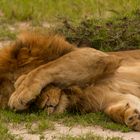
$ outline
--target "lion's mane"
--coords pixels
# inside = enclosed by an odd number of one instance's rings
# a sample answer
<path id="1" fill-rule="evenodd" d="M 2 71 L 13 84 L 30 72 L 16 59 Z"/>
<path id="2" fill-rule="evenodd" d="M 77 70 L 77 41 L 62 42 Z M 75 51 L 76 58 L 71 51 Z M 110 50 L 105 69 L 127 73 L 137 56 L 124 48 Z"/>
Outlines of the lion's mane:
<path id="1" fill-rule="evenodd" d="M 77 48 L 75 46 L 68 43 L 62 36 L 56 35 L 46 35 L 30 32 L 24 32 L 18 36 L 17 40 L 6 46 L 0 49 L 0 107 L 3 108 L 7 107 L 8 100 L 10 96 L 14 90 L 14 83 L 18 77 L 29 72 L 40 65 L 48 63 L 50 61 L 54 60 L 67 53 L 72 51 Z"/>

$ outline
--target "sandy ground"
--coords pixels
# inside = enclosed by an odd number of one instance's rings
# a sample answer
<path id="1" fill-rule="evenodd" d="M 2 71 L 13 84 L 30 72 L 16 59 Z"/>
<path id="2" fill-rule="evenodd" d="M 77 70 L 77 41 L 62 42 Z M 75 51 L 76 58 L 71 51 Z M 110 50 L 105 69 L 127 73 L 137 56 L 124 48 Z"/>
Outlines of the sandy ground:
<path id="1" fill-rule="evenodd" d="M 125 140 L 140 140 L 140 132 L 132 132 L 124 133 L 116 131 L 112 131 L 107 129 L 104 129 L 98 126 L 92 127 L 85 127 L 81 126 L 71 127 L 67 127 L 61 124 L 55 124 L 55 130 L 52 131 L 48 130 L 43 133 L 43 134 L 46 140 L 57 140 L 58 138 L 58 137 L 67 135 L 76 136 L 83 135 L 87 133 L 91 133 L 104 137 L 120 137 L 124 139 Z M 40 135 L 38 134 L 29 134 L 25 128 L 21 126 L 22 127 L 14 128 L 9 128 L 9 129 L 11 133 L 21 137 L 24 139 L 22 140 L 40 140 Z"/>

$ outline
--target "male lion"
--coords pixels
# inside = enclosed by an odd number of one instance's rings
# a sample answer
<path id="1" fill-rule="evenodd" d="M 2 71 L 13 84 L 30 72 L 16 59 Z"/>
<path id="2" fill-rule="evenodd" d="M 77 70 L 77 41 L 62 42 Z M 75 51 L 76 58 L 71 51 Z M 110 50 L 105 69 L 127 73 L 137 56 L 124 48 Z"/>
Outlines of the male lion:
<path id="1" fill-rule="evenodd" d="M 117 69 L 120 65 L 120 58 L 89 48 L 83 48 L 79 49 L 65 41 L 61 36 L 46 36 L 29 33 L 25 33 L 15 42 L 9 46 L 1 49 L 0 54 L 0 108 L 6 108 L 9 100 L 9 105 L 12 109 L 21 110 L 28 108 L 28 103 L 33 99 L 38 98 L 36 103 L 39 107 L 44 108 L 44 106 L 49 113 L 60 113 L 68 109 L 75 109 L 83 113 L 88 112 L 103 111 L 111 117 L 117 122 L 124 123 L 135 130 L 140 131 L 140 119 L 139 115 L 140 105 L 139 99 L 140 95 L 139 93 L 140 77 L 139 71 L 140 67 L 139 60 L 124 61 L 119 69 Z M 16 87 L 16 91 L 12 94 Z M 41 96 L 37 96 L 41 93 Z"/>
<path id="2" fill-rule="evenodd" d="M 119 59 L 117 56 L 109 55 L 103 52 L 90 48 L 77 48 L 72 51 L 64 55 L 57 59 L 39 67 L 35 69 L 30 72 L 25 76 L 23 76 L 22 80 L 17 80 L 17 84 L 15 92 L 11 96 L 9 101 L 9 105 L 11 109 L 22 110 L 27 108 L 29 102 L 36 99 L 40 95 L 43 88 L 48 87 L 52 84 L 56 85 L 55 86 L 43 92 L 47 92 L 41 95 L 45 97 L 44 98 L 42 107 L 51 107 L 50 113 L 56 112 L 62 112 L 66 109 L 76 109 L 82 113 L 100 111 L 104 112 L 117 122 L 126 124 L 129 127 L 135 130 L 140 131 L 140 75 L 139 71 L 140 69 L 140 61 L 135 59 L 130 59 L 128 62 L 124 57 L 124 61 Z M 53 96 L 53 93 L 58 93 L 56 104 L 52 105 L 50 100 L 55 98 L 51 98 L 51 90 Z M 58 89 L 54 90 L 57 85 Z M 63 109 L 60 111 L 59 108 Z"/>
<path id="3" fill-rule="evenodd" d="M 4 47 L 0 49 L 0 108 L 4 108 L 8 107 L 8 102 L 9 98 L 14 90 L 14 84 L 18 77 L 24 74 L 26 74 L 35 68 L 43 64 L 45 64 L 62 56 L 74 50 L 75 50 L 76 47 L 68 43 L 63 37 L 56 35 L 51 35 L 47 36 L 35 33 L 34 33 L 25 32 L 21 34 L 17 40 L 9 45 Z"/>

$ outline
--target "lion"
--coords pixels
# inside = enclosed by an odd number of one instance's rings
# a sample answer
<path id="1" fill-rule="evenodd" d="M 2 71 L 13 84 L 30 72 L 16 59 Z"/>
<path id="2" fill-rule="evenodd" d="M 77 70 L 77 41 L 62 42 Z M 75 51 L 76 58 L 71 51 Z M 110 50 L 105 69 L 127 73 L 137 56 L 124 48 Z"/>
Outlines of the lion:
<path id="1" fill-rule="evenodd" d="M 62 113 L 66 110 L 75 110 L 83 113 L 99 111 L 105 112 L 109 116 L 116 122 L 125 124 L 129 127 L 140 132 L 140 119 L 139 110 L 140 106 L 139 97 L 139 85 L 140 81 L 139 66 L 140 68 L 139 60 L 132 59 L 131 57 L 129 62 L 125 57 L 122 59 L 116 56 L 112 55 L 90 48 L 79 48 L 67 42 L 63 37 L 56 35 L 45 36 L 40 34 L 32 33 L 23 33 L 13 44 L 1 49 L 0 62 L 0 107 L 5 108 L 9 107 L 15 110 L 22 110 L 27 109 L 33 100 L 40 108 L 44 108 L 49 114 L 58 113 Z"/>
<path id="2" fill-rule="evenodd" d="M 79 112 L 80 114 L 87 113 L 96 112 L 98 111 L 103 112 L 111 118 L 116 122 L 127 125 L 130 128 L 137 131 L 140 131 L 140 114 L 139 110 L 140 104 L 139 100 L 137 97 L 130 94 L 124 94 L 124 95 L 113 92 L 116 94 L 108 93 L 104 94 L 103 88 L 101 91 L 100 87 L 94 87 L 94 84 L 90 86 L 81 90 L 81 88 L 77 86 L 74 86 L 61 91 L 61 95 L 59 90 L 55 90 L 52 94 L 51 90 L 55 89 L 54 88 L 49 90 L 49 93 L 48 91 L 41 94 L 42 100 L 37 99 L 38 107 L 43 108 L 50 116 L 50 114 L 63 113 L 67 110 L 69 112 Z M 44 100 L 46 95 L 48 100 Z M 41 105 L 42 101 L 44 104 Z M 47 105 L 49 102 L 49 106 Z M 49 107 L 51 107 L 51 111 L 50 109 Z M 58 92 L 59 91 L 59 95 Z"/>
<path id="3" fill-rule="evenodd" d="M 76 48 L 76 49 L 52 61 L 38 67 L 27 74 L 18 85 L 9 100 L 9 108 L 17 110 L 23 110 L 28 108 L 30 102 L 38 98 L 41 94 L 42 89 L 46 88 L 51 84 L 55 85 L 58 89 L 54 90 L 54 86 L 50 89 L 45 91 L 42 95 L 46 99 L 41 107 L 43 108 L 45 107 L 48 113 L 60 113 L 66 110 L 76 110 L 82 113 L 101 111 L 105 113 L 115 121 L 126 125 L 131 128 L 135 130 L 140 131 L 140 72 L 139 74 L 140 66 L 140 59 L 135 59 L 131 58 L 128 60 L 112 55 L 96 50 L 92 48 Z M 51 103 L 52 98 L 54 101 L 54 97 L 56 102 Z M 51 90 L 54 95 L 51 99 Z M 17 82 L 21 80 L 17 80 Z"/>
<path id="4" fill-rule="evenodd" d="M 28 32 L 24 31 L 26 32 L 21 33 L 16 40 L 17 41 L 12 42 L 8 45 L 2 48 L 0 48 L 0 108 L 4 108 L 2 109 L 8 108 L 8 102 L 10 97 L 12 93 L 15 89 L 14 84 L 17 79 L 22 75 L 29 73 L 32 70 L 43 64 L 45 64 L 62 56 L 76 49 L 76 46 L 72 45 L 66 41 L 65 42 L 65 38 L 59 35 L 55 35 L 51 34 L 45 35 L 40 33 L 32 32 Z"/>
<path id="5" fill-rule="evenodd" d="M 116 56 L 108 55 L 100 51 L 90 48 L 79 48 L 62 56 L 59 58 L 46 64 L 40 66 L 35 69 L 27 74 L 27 75 L 23 80 L 20 85 L 16 88 L 16 92 L 10 97 L 9 105 L 13 108 L 20 110 L 24 109 L 24 107 L 26 108 L 27 103 L 32 100 L 35 100 L 36 98 L 44 87 L 51 83 L 61 86 L 63 86 L 67 87 L 73 85 L 77 85 L 81 86 L 81 87 L 95 82 L 103 76 L 112 74 L 119 66 L 120 60 L 115 57 Z M 15 98 L 18 100 L 13 100 Z M 28 84 L 28 88 L 23 88 L 27 87 Z"/>

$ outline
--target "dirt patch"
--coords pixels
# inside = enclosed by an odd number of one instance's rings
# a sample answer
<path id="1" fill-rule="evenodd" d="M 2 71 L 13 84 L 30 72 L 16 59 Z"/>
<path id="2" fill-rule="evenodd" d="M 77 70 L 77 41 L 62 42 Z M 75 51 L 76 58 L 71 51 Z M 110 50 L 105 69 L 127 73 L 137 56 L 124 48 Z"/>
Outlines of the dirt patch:
<path id="1" fill-rule="evenodd" d="M 43 135 L 45 139 L 50 140 L 56 140 L 59 138 L 57 137 L 68 135 L 74 136 L 78 136 L 83 135 L 88 133 L 92 133 L 106 138 L 107 137 L 120 137 L 124 139 L 125 140 L 139 140 L 140 136 L 140 133 L 138 132 L 132 132 L 124 133 L 116 131 L 112 131 L 107 129 L 104 129 L 98 126 L 90 127 L 85 127 L 78 125 L 80 126 L 72 127 L 68 127 L 61 124 L 57 124 L 56 122 L 55 126 L 55 130 L 50 130 L 44 131 Z M 40 140 L 41 134 L 29 134 L 27 130 L 22 126 L 21 127 L 15 128 L 9 128 L 9 131 L 13 134 L 17 135 L 17 137 L 22 137 L 23 139 L 24 140 Z"/>

